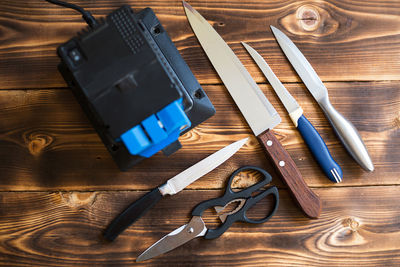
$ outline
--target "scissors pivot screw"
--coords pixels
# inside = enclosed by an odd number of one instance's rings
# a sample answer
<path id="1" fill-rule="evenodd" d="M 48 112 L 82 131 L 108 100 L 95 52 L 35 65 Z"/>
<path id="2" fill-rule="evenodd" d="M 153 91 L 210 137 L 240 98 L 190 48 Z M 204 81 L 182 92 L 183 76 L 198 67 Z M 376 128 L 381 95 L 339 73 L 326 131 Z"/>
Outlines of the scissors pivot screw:
<path id="1" fill-rule="evenodd" d="M 193 233 L 194 231 L 193 227 L 191 227 L 188 229 L 188 233 Z"/>

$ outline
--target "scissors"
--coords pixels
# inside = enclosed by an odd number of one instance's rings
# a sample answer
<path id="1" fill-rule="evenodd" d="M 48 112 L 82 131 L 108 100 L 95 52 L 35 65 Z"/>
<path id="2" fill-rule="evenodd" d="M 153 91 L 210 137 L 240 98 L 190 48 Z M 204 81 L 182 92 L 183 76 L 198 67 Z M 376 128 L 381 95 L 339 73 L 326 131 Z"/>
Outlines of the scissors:
<path id="1" fill-rule="evenodd" d="M 203 237 L 206 239 L 213 239 L 222 235 L 233 223 L 238 221 L 256 224 L 263 223 L 269 220 L 277 210 L 279 201 L 278 189 L 274 186 L 270 187 L 254 196 L 251 196 L 265 185 L 270 183 L 272 179 L 268 172 L 260 168 L 252 166 L 244 166 L 233 172 L 229 179 L 225 193 L 222 197 L 212 199 L 199 203 L 192 211 L 192 218 L 189 223 L 178 228 L 162 238 L 147 249 L 136 259 L 137 262 L 146 260 L 170 251 L 197 237 Z M 237 175 L 241 172 L 251 170 L 256 171 L 262 175 L 262 180 L 251 186 L 238 192 L 234 192 L 232 188 L 232 183 Z M 269 195 L 273 195 L 275 202 L 273 209 L 264 218 L 256 220 L 248 218 L 246 212 L 253 206 L 262 199 Z M 214 229 L 208 229 L 205 224 L 201 216 L 206 209 L 214 208 L 222 222 L 220 226 Z M 236 208 L 227 213 L 223 213 L 223 210 L 232 203 L 238 202 Z"/>

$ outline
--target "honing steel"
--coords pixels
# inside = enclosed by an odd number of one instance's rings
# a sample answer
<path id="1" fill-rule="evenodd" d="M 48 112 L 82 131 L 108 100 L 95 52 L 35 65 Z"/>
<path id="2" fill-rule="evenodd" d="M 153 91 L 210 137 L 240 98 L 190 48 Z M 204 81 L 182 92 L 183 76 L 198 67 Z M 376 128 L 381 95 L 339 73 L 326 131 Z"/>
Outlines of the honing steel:
<path id="1" fill-rule="evenodd" d="M 189 22 L 194 32 L 206 54 L 240 110 L 259 142 L 265 150 L 267 155 L 274 165 L 281 177 L 288 187 L 295 200 L 306 215 L 311 218 L 317 218 L 321 211 L 321 202 L 319 198 L 306 184 L 294 162 L 275 136 L 271 129 L 281 122 L 281 118 L 262 92 L 235 54 L 206 20 L 193 8 L 190 5 L 183 1 L 184 8 Z"/>
<path id="2" fill-rule="evenodd" d="M 159 201 L 164 195 L 173 195 L 179 192 L 192 183 L 217 167 L 232 156 L 247 142 L 248 138 L 243 139 L 235 142 L 223 148 L 204 159 L 168 180 L 166 183 L 154 189 L 133 203 L 117 217 L 112 222 L 108 227 L 103 234 L 106 239 L 110 241 L 114 240 L 118 235 L 143 215 Z"/>
<path id="3" fill-rule="evenodd" d="M 357 130 L 352 123 L 342 116 L 331 104 L 329 100 L 327 88 L 326 88 L 313 68 L 301 52 L 296 46 L 283 32 L 272 26 L 270 26 L 275 37 L 282 50 L 310 92 L 322 109 L 340 140 L 349 153 L 360 166 L 367 171 L 374 171 L 374 166 L 366 148 Z"/>
<path id="4" fill-rule="evenodd" d="M 228 182 L 225 193 L 222 197 L 212 199 L 202 202 L 195 207 L 192 212 L 192 219 L 186 224 L 178 228 L 162 238 L 147 249 L 136 259 L 137 262 L 146 260 L 167 252 L 186 243 L 194 238 L 202 236 L 206 239 L 212 239 L 217 238 L 223 234 L 233 223 L 239 221 L 254 224 L 264 223 L 270 219 L 277 210 L 279 201 L 278 189 L 274 186 L 260 192 L 259 189 L 271 182 L 272 178 L 265 170 L 251 166 L 245 166 L 235 171 L 231 176 Z M 251 170 L 259 172 L 264 177 L 261 181 L 253 185 L 238 192 L 232 191 L 232 183 L 236 175 L 245 170 Z M 247 211 L 255 205 L 256 203 L 271 195 L 274 199 L 274 207 L 261 219 L 252 219 L 248 217 Z M 201 216 L 206 209 L 213 208 L 217 211 L 222 224 L 215 229 L 208 229 L 205 224 Z M 237 205 L 234 210 L 225 209 L 235 202 Z M 252 194 L 258 192 L 257 196 Z"/>
<path id="5" fill-rule="evenodd" d="M 338 183 L 342 181 L 342 170 L 332 157 L 324 141 L 317 131 L 304 115 L 301 107 L 276 76 L 265 60 L 256 50 L 246 43 L 242 42 L 243 45 L 261 70 L 273 88 L 288 112 L 291 119 L 303 138 L 325 175 L 332 181 Z"/>

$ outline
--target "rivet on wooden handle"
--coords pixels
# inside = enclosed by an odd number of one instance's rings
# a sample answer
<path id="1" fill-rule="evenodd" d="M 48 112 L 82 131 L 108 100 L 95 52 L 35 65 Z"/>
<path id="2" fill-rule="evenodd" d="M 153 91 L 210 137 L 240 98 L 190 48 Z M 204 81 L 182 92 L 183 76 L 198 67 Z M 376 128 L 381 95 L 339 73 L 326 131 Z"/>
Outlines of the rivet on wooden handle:
<path id="1" fill-rule="evenodd" d="M 271 130 L 267 130 L 257 136 L 258 141 L 263 147 L 265 149 L 266 153 L 285 183 L 288 187 L 291 194 L 304 213 L 311 218 L 318 218 L 322 208 L 320 199 L 308 186 L 305 182 L 300 172 L 291 157 L 282 146 Z"/>

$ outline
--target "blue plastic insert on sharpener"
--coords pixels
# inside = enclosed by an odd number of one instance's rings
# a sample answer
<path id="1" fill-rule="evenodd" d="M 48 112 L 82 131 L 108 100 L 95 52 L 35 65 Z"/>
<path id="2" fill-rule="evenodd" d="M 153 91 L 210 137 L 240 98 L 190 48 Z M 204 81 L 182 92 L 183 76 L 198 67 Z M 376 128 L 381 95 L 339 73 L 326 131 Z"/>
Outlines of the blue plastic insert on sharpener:
<path id="1" fill-rule="evenodd" d="M 160 111 L 150 116 L 134 127 L 121 135 L 121 139 L 129 151 L 131 155 L 139 155 L 148 158 L 177 140 L 181 132 L 185 130 L 191 126 L 191 123 L 184 111 L 181 99 L 175 101 L 168 105 Z"/>

